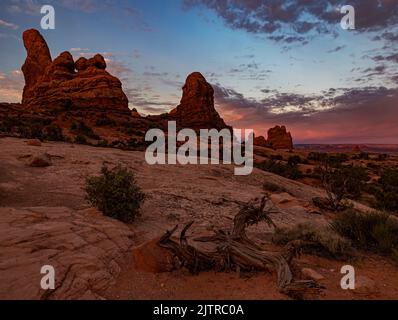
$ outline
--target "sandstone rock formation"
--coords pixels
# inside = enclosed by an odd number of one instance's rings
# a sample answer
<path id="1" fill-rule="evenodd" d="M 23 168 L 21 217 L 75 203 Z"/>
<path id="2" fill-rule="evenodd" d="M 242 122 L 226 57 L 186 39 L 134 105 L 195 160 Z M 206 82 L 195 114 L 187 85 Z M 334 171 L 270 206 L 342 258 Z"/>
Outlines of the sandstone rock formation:
<path id="1" fill-rule="evenodd" d="M 262 136 L 257 136 L 259 137 L 255 137 L 253 143 L 256 146 L 264 147 L 268 147 L 269 146 L 266 139 Z"/>
<path id="2" fill-rule="evenodd" d="M 27 57 L 22 69 L 25 79 L 26 84 L 23 93 L 23 104 L 30 98 L 34 95 L 33 89 L 38 83 L 45 72 L 46 68 L 52 63 L 51 55 L 48 47 L 44 39 L 38 31 L 33 29 L 29 29 L 23 33 L 23 40 L 27 53 Z"/>
<path id="3" fill-rule="evenodd" d="M 131 112 L 131 116 L 134 118 L 140 119 L 141 117 L 141 116 L 137 110 L 136 108 L 133 108 Z"/>
<path id="4" fill-rule="evenodd" d="M 181 128 L 191 128 L 195 130 L 204 129 L 209 129 L 214 128 L 220 130 L 228 127 L 218 113 L 214 107 L 214 90 L 210 84 L 206 80 L 202 74 L 198 72 L 194 72 L 187 77 L 185 85 L 183 87 L 183 95 L 179 106 L 178 106 L 169 113 L 170 118 L 177 121 L 177 126 Z"/>
<path id="5" fill-rule="evenodd" d="M 293 149 L 293 142 L 292 138 L 291 133 L 287 131 L 285 126 L 276 126 L 273 128 L 269 129 L 268 133 L 268 137 L 267 141 L 270 146 L 276 149 Z"/>
<path id="6" fill-rule="evenodd" d="M 97 53 L 92 59 L 81 58 L 74 62 L 72 55 L 68 52 L 61 53 L 53 62 L 48 47 L 44 39 L 37 30 L 32 29 L 24 32 L 23 37 L 25 47 L 27 51 L 27 58 L 22 68 L 25 78 L 26 84 L 24 90 L 23 99 L 22 103 L 30 107 L 39 107 L 44 109 L 53 108 L 65 108 L 77 110 L 82 109 L 108 110 L 121 111 L 129 113 L 128 104 L 128 100 L 122 89 L 122 85 L 119 79 L 109 74 L 106 70 L 106 63 L 103 57 Z"/>

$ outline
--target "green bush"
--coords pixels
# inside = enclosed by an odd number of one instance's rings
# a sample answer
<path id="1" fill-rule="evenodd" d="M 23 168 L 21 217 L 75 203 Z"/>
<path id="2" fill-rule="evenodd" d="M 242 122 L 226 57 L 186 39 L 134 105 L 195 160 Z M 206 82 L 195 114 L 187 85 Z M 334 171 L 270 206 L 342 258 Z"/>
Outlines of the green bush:
<path id="1" fill-rule="evenodd" d="M 271 155 L 270 159 L 273 160 L 278 160 L 282 161 L 283 160 L 283 156 L 281 155 Z"/>
<path id="2" fill-rule="evenodd" d="M 374 194 L 376 199 L 376 206 L 378 209 L 396 212 L 398 212 L 398 169 L 388 169 L 384 170 L 378 183 L 374 190 Z"/>
<path id="3" fill-rule="evenodd" d="M 126 223 L 131 223 L 139 213 L 140 207 L 145 197 L 145 196 L 137 184 L 133 173 L 126 168 L 119 165 L 111 170 L 104 166 L 101 171 L 101 176 L 97 177 L 89 177 L 86 181 L 86 188 L 87 198 L 90 203 L 101 211 L 107 216 L 120 220 Z"/>
<path id="4" fill-rule="evenodd" d="M 359 198 L 367 187 L 366 182 L 370 179 L 365 169 L 361 167 L 347 166 L 342 166 L 338 168 L 330 166 L 327 162 L 323 162 L 320 166 L 316 167 L 313 176 L 321 180 L 323 186 L 327 195 L 324 202 L 321 198 L 314 198 L 314 204 L 320 208 L 335 211 L 341 211 L 347 208 L 346 198 L 355 199 Z"/>
<path id="5" fill-rule="evenodd" d="M 269 160 L 268 160 L 256 165 L 256 167 L 262 170 L 276 174 L 284 177 L 289 179 L 296 180 L 302 178 L 302 174 L 298 168 L 297 165 L 292 165 L 286 164 L 280 161 L 272 160 L 273 159 Z"/>
<path id="6" fill-rule="evenodd" d="M 65 140 L 62 130 L 58 125 L 52 124 L 53 125 L 46 126 L 43 130 L 43 138 L 50 141 L 63 141 Z"/>
<path id="7" fill-rule="evenodd" d="M 311 242 L 313 245 L 305 248 L 303 252 L 339 259 L 346 259 L 351 257 L 354 255 L 354 251 L 349 241 L 340 236 L 331 229 L 327 227 L 318 227 L 313 224 L 307 223 L 299 224 L 291 228 L 277 228 L 273 236 L 272 241 L 277 244 L 284 245 L 292 241 L 299 240 Z"/>
<path id="8" fill-rule="evenodd" d="M 333 154 L 324 153 L 316 152 L 310 152 L 307 158 L 307 159 L 311 161 L 318 162 L 327 163 L 329 166 L 334 167 L 339 167 L 345 162 L 349 159 L 348 155 L 343 153 Z"/>
<path id="9" fill-rule="evenodd" d="M 332 180 L 335 185 L 334 188 L 344 188 L 343 184 L 345 183 L 346 193 L 347 193 L 347 197 L 352 199 L 356 199 L 360 197 L 365 187 L 366 182 L 370 179 L 365 169 L 361 167 L 351 166 L 345 166 L 335 170 Z"/>
<path id="10" fill-rule="evenodd" d="M 19 134 L 20 132 L 21 137 L 29 139 L 37 139 L 42 140 L 44 136 L 42 129 L 43 128 L 41 124 L 37 123 L 33 123 L 31 124 L 23 124 L 20 126 L 18 128 Z"/>
<path id="11" fill-rule="evenodd" d="M 19 134 L 22 138 L 33 139 L 40 139 L 57 140 L 63 140 L 62 132 L 58 126 L 52 123 L 53 119 L 49 118 L 27 117 L 24 118 L 20 117 L 11 117 L 7 116 L 0 121 L 0 131 L 8 133 L 14 133 Z"/>
<path id="12" fill-rule="evenodd" d="M 318 161 L 323 161 L 327 158 L 327 154 L 326 153 L 314 152 L 310 152 L 308 155 L 307 159 L 311 161 L 320 162 Z"/>
<path id="13" fill-rule="evenodd" d="M 303 162 L 303 161 L 300 156 L 296 155 L 292 156 L 291 155 L 288 159 L 288 165 L 293 166 L 295 166 Z"/>
<path id="14" fill-rule="evenodd" d="M 97 143 L 97 147 L 108 147 L 109 145 L 108 141 L 106 140 L 101 140 Z"/>
<path id="15" fill-rule="evenodd" d="M 75 132 L 78 135 L 83 136 L 90 139 L 96 140 L 100 140 L 100 137 L 96 134 L 94 132 L 91 127 L 88 126 L 84 121 L 80 121 L 79 124 L 74 123 L 73 122 L 71 126 L 71 130 Z"/>
<path id="16" fill-rule="evenodd" d="M 370 156 L 369 158 L 369 154 L 365 152 L 361 152 L 359 155 L 359 159 L 364 160 L 369 160 Z"/>
<path id="17" fill-rule="evenodd" d="M 398 220 L 393 216 L 386 213 L 376 212 L 372 212 L 364 214 L 358 212 L 352 209 L 350 209 L 337 216 L 331 224 L 331 228 L 340 235 L 352 240 L 353 244 L 359 248 L 373 250 L 382 253 L 392 254 L 394 250 L 398 249 Z"/>
<path id="18" fill-rule="evenodd" d="M 389 155 L 387 154 L 378 154 L 377 159 L 376 157 L 376 161 L 384 161 L 388 159 L 389 157 Z"/>
<path id="19" fill-rule="evenodd" d="M 87 140 L 86 137 L 80 134 L 79 134 L 75 137 L 74 142 L 74 143 L 79 144 L 87 144 Z"/>

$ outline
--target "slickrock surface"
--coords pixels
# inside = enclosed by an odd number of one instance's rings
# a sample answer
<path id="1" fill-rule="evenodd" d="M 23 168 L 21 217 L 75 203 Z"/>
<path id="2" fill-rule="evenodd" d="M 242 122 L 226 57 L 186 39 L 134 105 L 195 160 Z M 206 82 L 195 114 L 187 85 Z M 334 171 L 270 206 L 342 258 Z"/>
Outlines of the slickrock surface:
<path id="1" fill-rule="evenodd" d="M 0 208 L 0 299 L 95 299 L 100 298 L 99 293 L 112 284 L 130 257 L 126 254 L 132 245 L 133 232 L 121 223 L 104 217 L 94 210 L 78 211 L 63 207 Z M 52 291 L 42 291 L 40 286 L 41 276 L 40 271 L 43 265 L 51 265 L 55 268 L 56 289 Z"/>
<path id="2" fill-rule="evenodd" d="M 28 145 L 26 139 L 0 138 L 0 242 L 0 298 L 67 299 L 87 298 L 126 299 L 250 299 L 282 299 L 287 298 L 277 292 L 274 274 L 260 274 L 244 280 L 234 273 L 205 273 L 195 276 L 179 271 L 168 273 L 152 273 L 159 268 L 144 257 L 156 256 L 156 251 L 144 256 L 142 248 L 153 246 L 153 241 L 178 224 L 180 228 L 191 220 L 196 221 L 187 235 L 190 242 L 196 236 L 209 235 L 213 228 L 229 229 L 241 204 L 264 194 L 263 183 L 267 181 L 281 185 L 287 192 L 271 195 L 271 200 L 279 212 L 271 215 L 277 226 L 291 226 L 305 221 L 325 226 L 329 220 L 327 216 L 316 214 L 311 201 L 312 197 L 324 195 L 321 190 L 255 169 L 250 176 L 234 176 L 232 165 L 162 165 L 150 166 L 146 164 L 143 152 L 134 152 L 53 142 L 35 146 Z M 147 199 L 142 208 L 142 215 L 131 226 L 105 217 L 86 202 L 83 189 L 86 176 L 99 174 L 103 163 L 112 166 L 121 163 L 129 168 L 135 173 L 137 181 L 147 195 Z M 358 273 L 376 281 L 383 290 L 376 297 L 392 298 L 398 296 L 398 283 L 388 277 L 397 271 L 389 262 L 379 258 L 368 258 L 355 265 Z M 299 260 L 301 268 L 310 268 L 324 276 L 327 287 L 327 298 L 357 298 L 363 297 L 344 292 L 339 287 L 341 276 L 338 269 L 347 262 L 329 260 L 306 256 Z M 40 288 L 40 267 L 45 264 L 53 265 L 56 270 L 56 291 L 43 292 Z M 26 165 L 26 157 L 38 152 L 46 153 L 52 158 L 52 165 L 44 168 L 33 168 Z M 268 246 L 272 230 L 264 223 L 249 228 L 249 236 Z M 139 261 L 136 269 L 134 259 Z M 270 250 L 281 250 L 271 246 Z M 207 290 L 210 284 L 213 291 Z"/>

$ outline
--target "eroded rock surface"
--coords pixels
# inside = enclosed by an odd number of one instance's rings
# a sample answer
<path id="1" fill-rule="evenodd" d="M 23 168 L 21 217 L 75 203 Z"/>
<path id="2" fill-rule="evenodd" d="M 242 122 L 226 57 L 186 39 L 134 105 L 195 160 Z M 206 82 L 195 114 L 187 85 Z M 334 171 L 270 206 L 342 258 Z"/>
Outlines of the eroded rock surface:
<path id="1" fill-rule="evenodd" d="M 117 221 L 104 217 L 94 210 L 77 211 L 61 207 L 40 207 L 20 209 L 3 207 L 0 212 L 0 299 L 91 299 L 100 298 L 99 293 L 110 285 L 118 275 L 128 259 L 128 253 L 132 243 L 133 234 L 128 227 Z M 52 265 L 55 270 L 55 290 L 45 291 L 41 289 L 40 283 L 42 276 L 40 272 L 43 265 Z"/>

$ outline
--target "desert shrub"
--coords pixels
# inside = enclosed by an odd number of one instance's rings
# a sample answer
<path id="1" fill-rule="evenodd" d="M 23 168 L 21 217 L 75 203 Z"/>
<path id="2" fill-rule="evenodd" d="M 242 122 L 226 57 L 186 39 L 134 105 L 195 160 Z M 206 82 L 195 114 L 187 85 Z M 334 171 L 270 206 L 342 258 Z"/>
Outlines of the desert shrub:
<path id="1" fill-rule="evenodd" d="M 74 143 L 79 144 L 87 144 L 87 140 L 86 137 L 80 134 L 79 134 L 75 137 L 74 142 Z"/>
<path id="2" fill-rule="evenodd" d="M 286 164 L 282 162 L 274 160 L 270 159 L 272 160 L 268 160 L 256 165 L 256 167 L 262 170 L 266 171 L 294 180 L 301 179 L 302 175 L 300 171 L 297 166 L 298 165 L 292 165 Z"/>
<path id="3" fill-rule="evenodd" d="M 108 147 L 109 144 L 107 140 L 101 140 L 97 143 L 97 147 Z"/>
<path id="4" fill-rule="evenodd" d="M 270 159 L 273 160 L 277 160 L 282 161 L 283 160 L 283 156 L 281 155 L 271 155 Z"/>
<path id="5" fill-rule="evenodd" d="M 338 175 L 341 182 L 344 175 L 346 178 L 346 182 L 347 196 L 352 199 L 356 199 L 360 197 L 365 187 L 366 182 L 370 179 L 365 169 L 361 167 L 351 166 L 345 166 L 337 170 Z"/>
<path id="6" fill-rule="evenodd" d="M 339 167 L 345 162 L 349 159 L 348 155 L 343 153 L 334 154 L 330 154 L 317 152 L 310 152 L 307 158 L 308 160 L 313 161 L 320 163 L 327 163 L 329 166 L 338 168 Z"/>
<path id="7" fill-rule="evenodd" d="M 88 126 L 84 121 L 80 121 L 78 124 L 74 123 L 72 123 L 71 128 L 71 130 L 75 132 L 77 135 L 84 136 L 87 138 L 95 140 L 100 140 L 100 137 L 96 134 L 94 132 L 91 127 Z"/>
<path id="8" fill-rule="evenodd" d="M 35 139 L 42 139 L 45 135 L 43 128 L 51 125 L 52 119 L 50 118 L 37 118 L 33 117 L 31 118 L 11 117 L 7 116 L 1 120 L 0 125 L 0 131 L 8 133 L 12 133 L 19 134 L 22 138 Z"/>
<path id="9" fill-rule="evenodd" d="M 317 162 L 325 160 L 327 158 L 327 154 L 326 153 L 314 152 L 310 152 L 307 157 L 308 160 Z"/>
<path id="10" fill-rule="evenodd" d="M 330 228 L 328 227 L 318 227 L 313 224 L 307 223 L 303 223 L 290 228 L 277 228 L 274 233 L 272 240 L 275 243 L 281 245 L 285 245 L 291 241 L 299 240 L 311 242 L 313 245 L 303 250 L 307 253 L 316 254 L 316 255 L 329 257 L 337 259 L 344 259 L 354 256 L 354 251 L 349 240 L 346 239 L 339 235 Z"/>
<path id="11" fill-rule="evenodd" d="M 377 185 L 374 189 L 374 195 L 376 199 L 376 206 L 378 209 L 396 212 L 398 212 L 398 169 L 388 169 L 383 171 Z"/>
<path id="12" fill-rule="evenodd" d="M 266 192 L 267 191 L 275 193 L 280 193 L 287 192 L 287 190 L 283 187 L 277 184 L 272 182 L 267 181 L 263 183 L 263 188 Z"/>
<path id="13" fill-rule="evenodd" d="M 384 161 L 388 159 L 389 155 L 387 154 L 378 154 L 377 158 L 375 159 L 378 161 Z"/>
<path id="14" fill-rule="evenodd" d="M 131 223 L 139 213 L 140 207 L 145 197 L 145 196 L 137 184 L 133 173 L 126 168 L 119 165 L 111 170 L 104 166 L 101 171 L 101 176 L 97 177 L 89 177 L 86 181 L 86 188 L 87 198 L 90 203 L 101 211 L 107 216 L 120 220 L 127 223 Z"/>
<path id="15" fill-rule="evenodd" d="M 364 152 L 362 152 L 358 155 L 358 159 L 363 160 L 369 160 L 369 154 Z"/>
<path id="16" fill-rule="evenodd" d="M 134 149 L 135 149 L 141 146 L 141 142 L 137 139 L 136 138 L 132 138 L 127 141 L 127 143 L 128 147 Z"/>
<path id="17" fill-rule="evenodd" d="M 63 135 L 62 130 L 58 125 L 52 124 L 53 125 L 46 126 L 43 130 L 43 138 L 50 141 L 64 141 L 65 139 Z"/>
<path id="18" fill-rule="evenodd" d="M 318 201 L 318 199 L 313 203 L 319 207 L 320 203 L 324 208 L 322 209 L 329 209 L 335 211 L 340 211 L 346 208 L 344 200 L 348 198 L 352 199 L 356 199 L 360 197 L 366 186 L 366 182 L 370 179 L 365 169 L 361 167 L 348 166 L 344 166 L 337 168 L 331 167 L 327 161 L 315 168 L 315 176 L 320 179 L 327 194 L 326 202 L 322 205 L 322 201 Z"/>
<path id="19" fill-rule="evenodd" d="M 42 128 L 43 128 L 41 124 L 37 123 L 26 124 L 26 123 L 18 127 L 18 131 L 21 136 L 21 137 L 29 139 L 38 139 L 42 140 L 44 135 L 43 134 Z"/>
<path id="20" fill-rule="evenodd" d="M 93 132 L 92 128 L 86 125 L 85 122 L 81 121 L 79 124 L 78 128 L 78 132 L 83 135 L 91 139 L 98 140 L 99 140 L 99 136 L 97 135 Z"/>
<path id="21" fill-rule="evenodd" d="M 292 166 L 295 166 L 303 162 L 300 156 L 296 155 L 292 156 L 291 155 L 288 159 L 288 164 Z"/>
<path id="22" fill-rule="evenodd" d="M 398 220 L 393 216 L 386 213 L 377 212 L 377 211 L 364 214 L 358 212 L 352 209 L 350 209 L 342 213 L 335 218 L 331 224 L 332 229 L 339 234 L 351 240 L 355 246 L 363 249 L 367 249 L 382 253 L 392 254 L 394 250 L 398 250 Z"/>
<path id="23" fill-rule="evenodd" d="M 0 125 L 0 131 L 10 133 L 15 127 L 19 127 L 22 123 L 20 119 L 16 117 L 10 117 L 7 115 L 1 120 Z"/>

